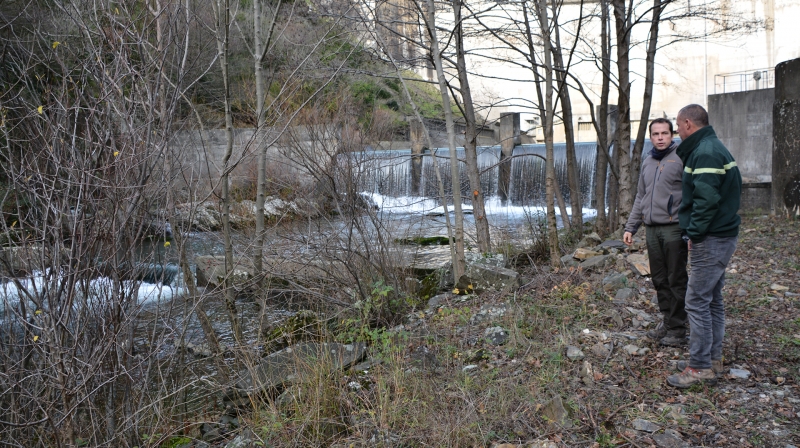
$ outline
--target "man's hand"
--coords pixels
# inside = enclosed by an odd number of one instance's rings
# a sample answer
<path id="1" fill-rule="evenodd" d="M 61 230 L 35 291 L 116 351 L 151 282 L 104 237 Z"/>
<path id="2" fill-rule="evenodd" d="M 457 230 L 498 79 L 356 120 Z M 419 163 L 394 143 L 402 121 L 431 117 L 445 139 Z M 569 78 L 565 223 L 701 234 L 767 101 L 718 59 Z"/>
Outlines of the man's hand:
<path id="1" fill-rule="evenodd" d="M 687 248 L 690 252 L 692 249 L 692 242 L 693 241 L 689 240 L 687 242 Z"/>
<path id="2" fill-rule="evenodd" d="M 628 232 L 626 231 L 623 236 L 623 243 L 629 246 L 633 244 L 632 236 L 633 236 L 631 232 Z"/>

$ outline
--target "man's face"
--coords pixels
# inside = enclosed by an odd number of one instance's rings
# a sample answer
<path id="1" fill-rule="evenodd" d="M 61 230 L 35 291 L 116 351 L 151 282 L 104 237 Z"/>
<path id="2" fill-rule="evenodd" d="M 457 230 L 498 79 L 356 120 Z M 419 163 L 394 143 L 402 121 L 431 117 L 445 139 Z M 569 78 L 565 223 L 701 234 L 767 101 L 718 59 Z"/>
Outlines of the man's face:
<path id="1" fill-rule="evenodd" d="M 684 140 L 691 135 L 690 129 L 689 122 L 690 121 L 679 115 L 677 118 L 677 131 L 681 139 Z"/>
<path id="2" fill-rule="evenodd" d="M 672 141 L 672 135 L 669 128 L 669 125 L 665 123 L 655 123 L 651 125 L 650 137 L 651 141 L 655 148 L 659 151 L 661 151 L 669 147 Z"/>

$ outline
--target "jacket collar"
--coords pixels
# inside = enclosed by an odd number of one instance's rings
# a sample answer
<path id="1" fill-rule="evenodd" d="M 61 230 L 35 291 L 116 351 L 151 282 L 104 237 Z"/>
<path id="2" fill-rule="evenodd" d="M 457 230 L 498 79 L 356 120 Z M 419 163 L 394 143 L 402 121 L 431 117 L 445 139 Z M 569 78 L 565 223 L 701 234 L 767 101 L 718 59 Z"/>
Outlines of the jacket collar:
<path id="1" fill-rule="evenodd" d="M 689 155 L 698 145 L 702 140 L 708 137 L 716 137 L 716 134 L 712 126 L 708 125 L 698 130 L 681 142 L 677 149 L 677 153 L 680 158 L 685 160 L 685 157 Z"/>
<path id="2" fill-rule="evenodd" d="M 670 154 L 677 149 L 678 146 L 673 140 L 668 147 L 661 151 L 658 151 L 655 146 L 651 149 L 650 156 L 657 160 L 661 160 Z"/>

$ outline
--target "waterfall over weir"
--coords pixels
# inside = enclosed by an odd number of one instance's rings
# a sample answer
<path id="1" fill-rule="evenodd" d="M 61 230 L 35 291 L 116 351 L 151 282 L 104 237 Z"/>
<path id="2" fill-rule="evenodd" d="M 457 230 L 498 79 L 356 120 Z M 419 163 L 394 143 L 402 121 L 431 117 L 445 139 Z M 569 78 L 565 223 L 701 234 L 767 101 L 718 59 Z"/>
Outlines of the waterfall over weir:
<path id="1" fill-rule="evenodd" d="M 427 213 L 440 208 L 439 190 L 433 165 L 431 152 L 427 151 L 415 161 L 410 150 L 350 152 L 349 159 L 352 164 L 349 170 L 357 181 L 358 190 L 371 196 L 383 210 L 396 213 Z M 486 146 L 478 148 L 478 164 L 481 174 L 481 184 L 486 200 L 487 215 L 520 215 L 545 209 L 545 144 L 515 146 L 510 163 L 507 180 L 503 180 L 500 146 Z M 584 215 L 595 215 L 592 203 L 594 188 L 594 174 L 598 143 L 592 142 L 575 143 L 575 152 Z M 556 143 L 554 147 L 556 178 L 568 208 L 571 201 L 567 175 L 566 143 Z M 436 152 L 440 174 L 445 186 L 445 194 L 452 199 L 449 151 L 445 148 L 439 148 Z M 463 161 L 461 163 L 460 178 L 462 202 L 469 210 L 471 193 Z M 652 147 L 649 138 L 644 144 L 644 154 L 648 153 Z M 458 159 L 464 160 L 464 148 L 458 148 Z M 508 191 L 504 193 L 506 183 Z"/>
<path id="2" fill-rule="evenodd" d="M 372 196 L 377 204 L 391 212 L 424 212 L 440 206 L 438 199 L 438 186 L 430 151 L 426 151 L 416 165 L 410 150 L 382 150 L 350 153 L 351 160 L 355 162 L 359 190 Z M 545 208 L 545 144 L 528 144 L 515 147 L 510 162 L 510 172 L 506 181 L 500 164 L 501 150 L 499 146 L 478 147 L 478 162 L 481 173 L 481 185 L 486 201 L 488 214 L 507 213 L 521 213 L 527 210 L 541 210 Z M 592 204 L 596 151 L 596 142 L 575 143 L 581 200 L 585 215 L 594 215 Z M 567 182 L 566 143 L 554 144 L 556 177 L 568 207 L 570 202 L 570 193 Z M 449 151 L 445 148 L 438 148 L 437 153 L 440 172 L 447 194 L 451 192 Z M 460 185 L 464 205 L 470 205 L 471 192 L 462 161 Z M 458 158 L 464 160 L 464 148 L 458 148 Z M 645 144 L 645 154 L 652 146 L 648 139 Z M 508 185 L 508 191 L 504 192 L 504 184 Z"/>

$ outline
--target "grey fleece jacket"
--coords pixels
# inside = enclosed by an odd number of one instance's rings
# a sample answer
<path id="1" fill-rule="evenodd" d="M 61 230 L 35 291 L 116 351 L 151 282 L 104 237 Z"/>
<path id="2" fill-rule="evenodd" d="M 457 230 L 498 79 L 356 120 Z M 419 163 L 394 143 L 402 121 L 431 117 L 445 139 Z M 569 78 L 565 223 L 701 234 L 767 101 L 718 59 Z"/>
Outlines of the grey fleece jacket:
<path id="1" fill-rule="evenodd" d="M 631 213 L 625 226 L 625 231 L 635 234 L 643 222 L 647 225 L 658 225 L 677 224 L 682 195 L 682 179 L 684 167 L 682 161 L 676 154 L 677 144 L 673 142 L 666 150 L 668 152 L 660 161 L 648 155 L 642 164 L 636 197 Z"/>

